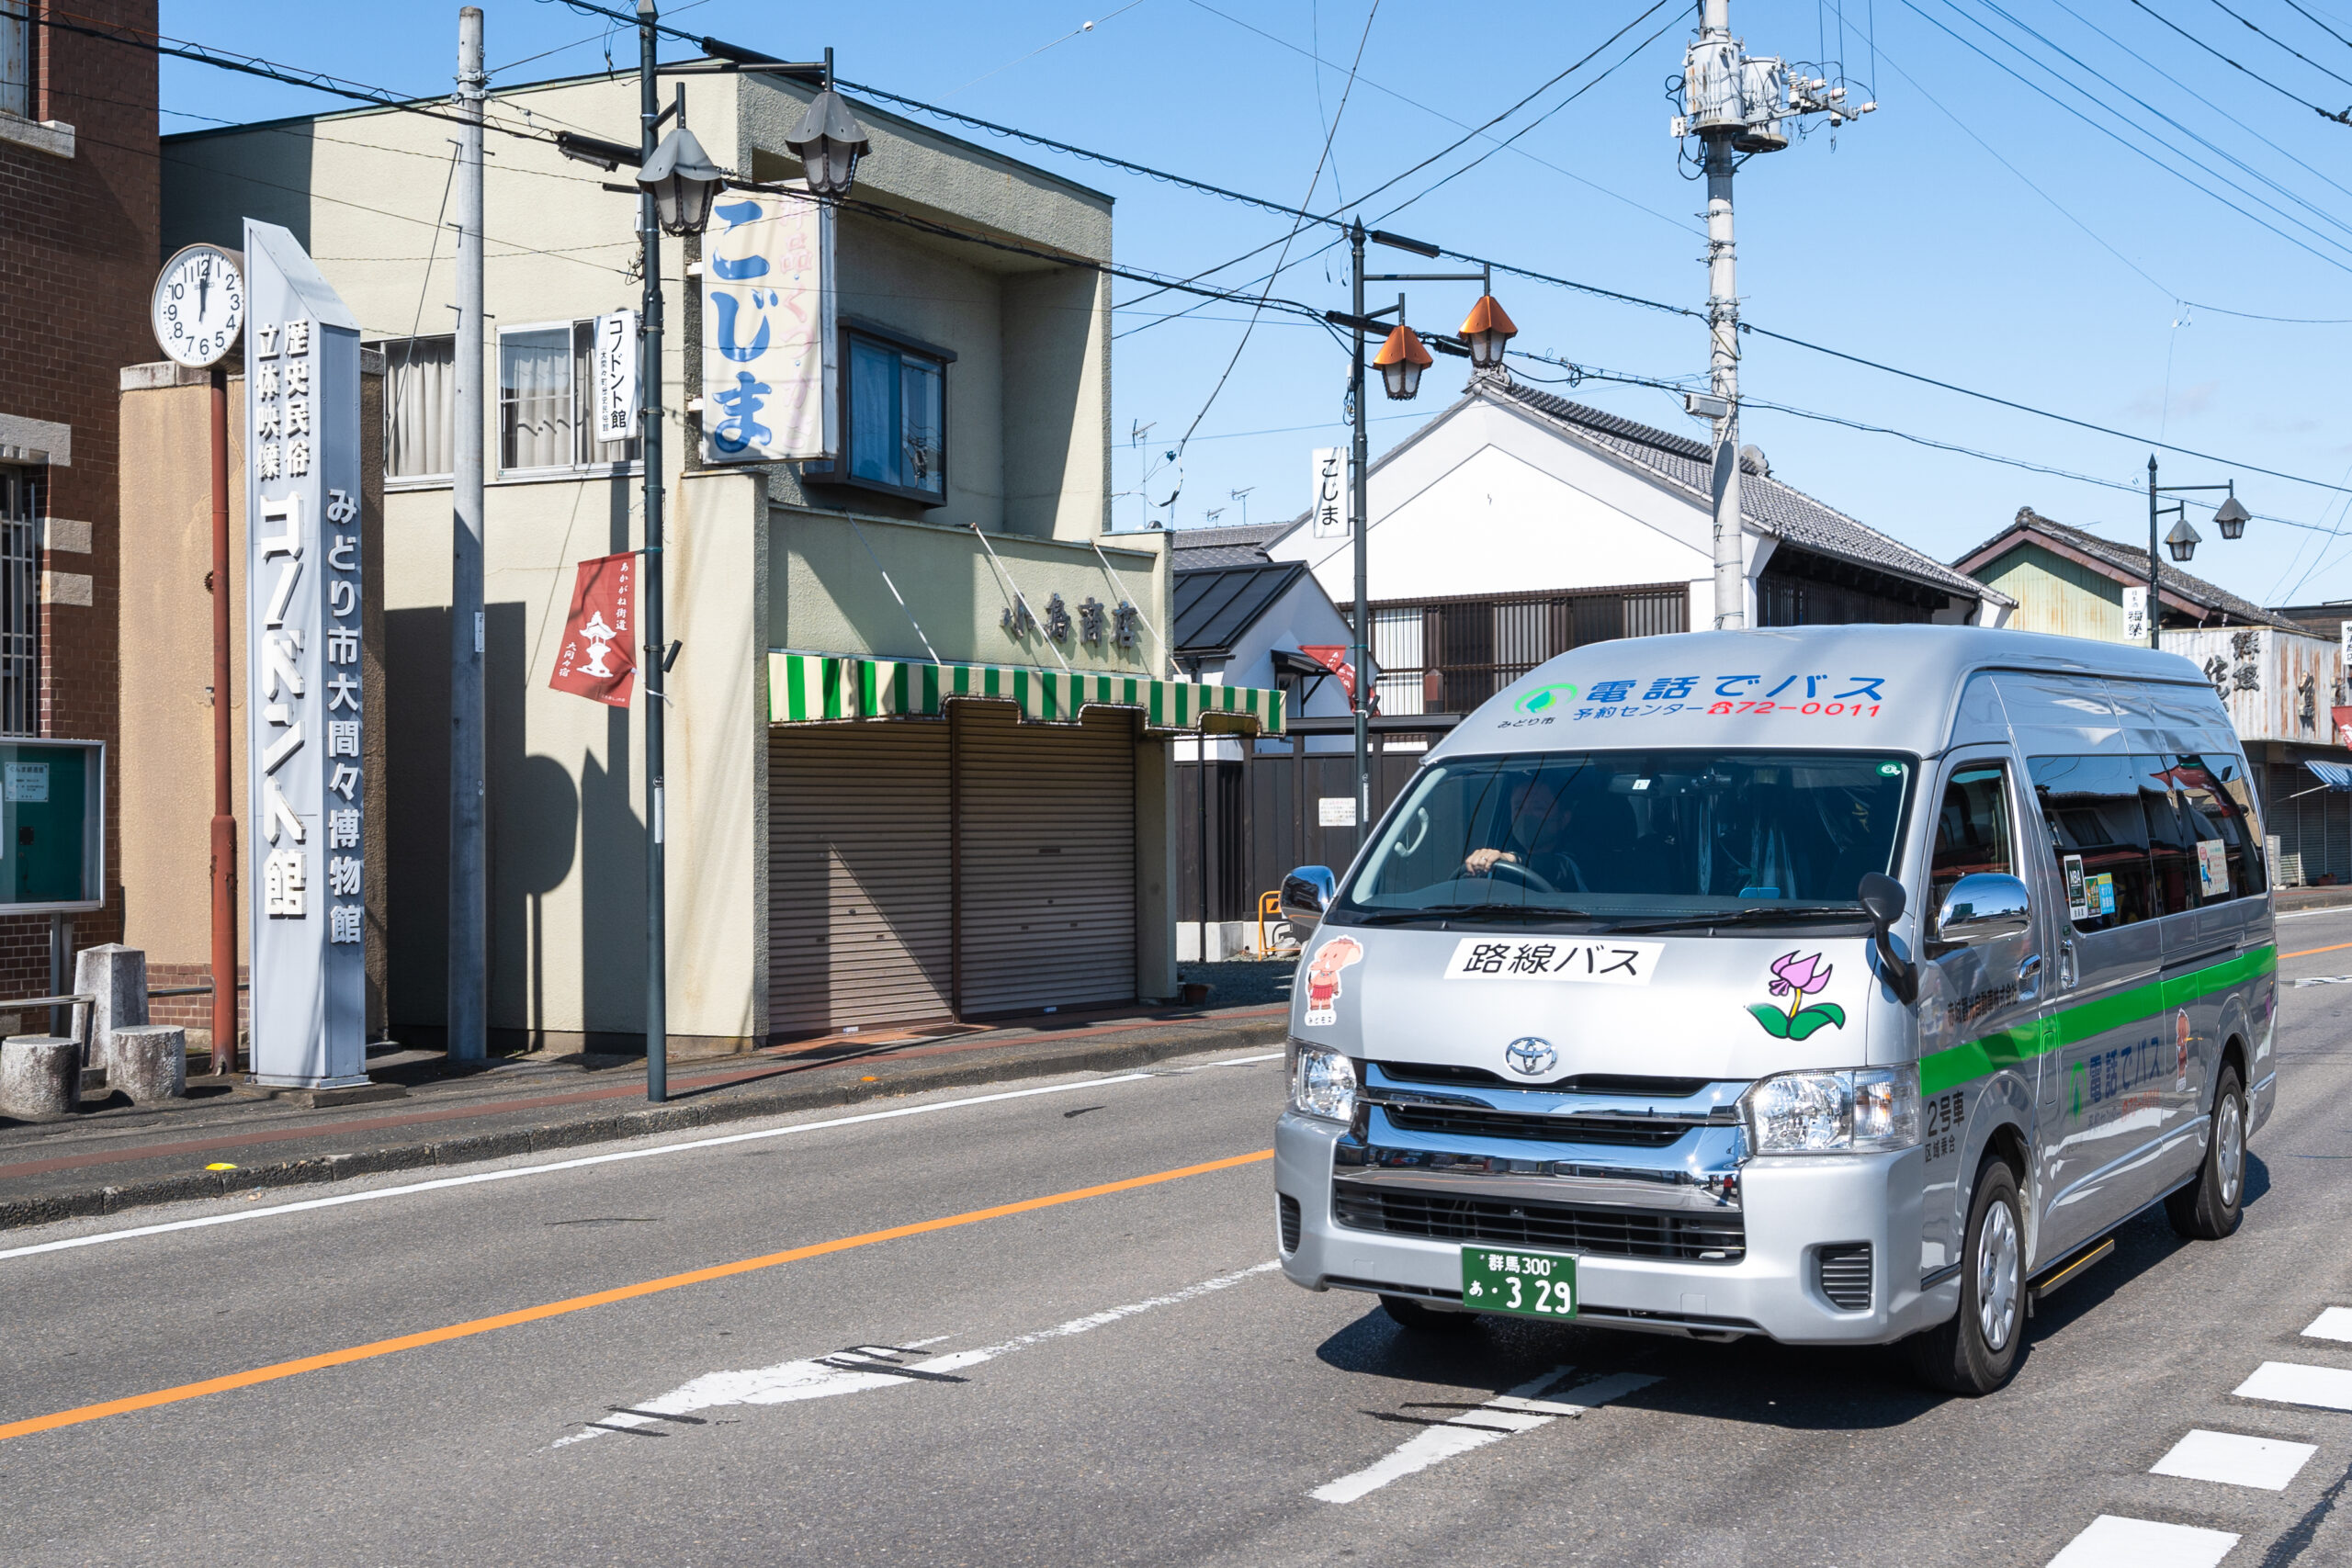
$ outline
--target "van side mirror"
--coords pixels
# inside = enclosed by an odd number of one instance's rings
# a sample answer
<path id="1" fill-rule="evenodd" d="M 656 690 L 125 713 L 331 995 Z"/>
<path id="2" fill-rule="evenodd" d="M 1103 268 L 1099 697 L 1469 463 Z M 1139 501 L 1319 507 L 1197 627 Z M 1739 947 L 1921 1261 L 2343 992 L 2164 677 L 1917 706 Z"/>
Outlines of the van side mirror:
<path id="1" fill-rule="evenodd" d="M 1871 873 L 1862 877 L 1856 896 L 1873 926 L 1873 942 L 1883 976 L 1900 1000 L 1908 1005 L 1917 999 L 1918 974 L 1916 964 L 1894 953 L 1890 938 L 1891 928 L 1901 919 L 1907 906 L 1907 896 L 1901 883 L 1883 874 Z"/>
<path id="2" fill-rule="evenodd" d="M 1948 892 L 1936 917 L 1935 940 L 1942 943 L 1976 943 L 2026 932 L 2030 927 L 2030 893 L 2022 880 L 2006 874 L 1980 873 L 1962 876 Z"/>
<path id="3" fill-rule="evenodd" d="M 1312 865 L 1295 869 L 1283 878 L 1279 897 L 1281 918 L 1286 922 L 1310 930 L 1317 927 L 1336 893 L 1336 877 L 1329 866 Z"/>

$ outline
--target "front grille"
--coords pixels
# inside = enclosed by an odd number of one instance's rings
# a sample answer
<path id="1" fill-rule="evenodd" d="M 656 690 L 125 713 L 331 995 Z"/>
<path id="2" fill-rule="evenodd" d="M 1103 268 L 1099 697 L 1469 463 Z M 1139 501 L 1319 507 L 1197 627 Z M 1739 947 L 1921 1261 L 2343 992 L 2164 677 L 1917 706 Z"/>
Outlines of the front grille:
<path id="1" fill-rule="evenodd" d="M 1489 1085 L 1551 1091 L 1653 1097 L 1659 1099 L 1687 1099 L 1704 1091 L 1713 1080 L 1599 1074 L 1577 1075 L 1542 1085 L 1512 1079 L 1488 1069 L 1448 1064 L 1382 1062 L 1375 1064 L 1391 1082 L 1404 1083 Z"/>
<path id="2" fill-rule="evenodd" d="M 1738 1262 L 1745 1253 L 1744 1224 L 1741 1218 L 1503 1199 L 1456 1197 L 1340 1181 L 1334 1183 L 1334 1217 L 1340 1224 L 1355 1229 L 1447 1240 L 1561 1249 L 1606 1256 L 1726 1263 Z"/>
<path id="3" fill-rule="evenodd" d="M 1477 1106 L 1380 1103 L 1390 1122 L 1401 1132 L 1478 1137 L 1659 1148 L 1672 1145 L 1699 1123 L 1657 1118 L 1593 1115 L 1566 1117 L 1501 1111 Z"/>
<path id="4" fill-rule="evenodd" d="M 1296 1199 L 1286 1194 L 1278 1194 L 1278 1219 L 1281 1250 L 1286 1254 L 1295 1253 L 1299 1246 L 1302 1224 L 1301 1206 Z"/>
<path id="5" fill-rule="evenodd" d="M 1868 1243 L 1821 1247 L 1816 1254 L 1817 1280 L 1823 1293 L 1838 1309 L 1848 1311 L 1866 1311 L 1871 1307 L 1872 1296 L 1872 1247 Z"/>

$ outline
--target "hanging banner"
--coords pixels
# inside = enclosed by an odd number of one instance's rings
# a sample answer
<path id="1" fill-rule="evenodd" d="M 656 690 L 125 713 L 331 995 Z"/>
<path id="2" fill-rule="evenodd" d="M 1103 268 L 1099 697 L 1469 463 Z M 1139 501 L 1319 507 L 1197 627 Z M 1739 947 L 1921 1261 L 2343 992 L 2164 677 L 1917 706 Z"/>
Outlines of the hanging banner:
<path id="1" fill-rule="evenodd" d="M 1312 450 L 1312 536 L 1317 538 L 1342 538 L 1349 537 L 1352 513 L 1352 495 L 1349 479 L 1348 450 L 1342 446 Z"/>
<path id="2" fill-rule="evenodd" d="M 625 309 L 595 318 L 593 348 L 596 440 L 602 442 L 623 441 L 636 435 L 639 418 L 639 352 L 637 311 Z"/>
<path id="3" fill-rule="evenodd" d="M 616 706 L 628 705 L 637 665 L 633 633 L 636 556 L 631 551 L 579 562 L 574 590 L 550 683 L 551 688 Z"/>
<path id="4" fill-rule="evenodd" d="M 361 690 L 360 389 L 358 324 L 288 230 L 247 219 L 243 226 L 249 310 L 245 351 L 247 753 L 250 824 L 245 869 L 251 942 L 251 1050 L 254 1081 L 274 1087 L 330 1088 L 365 1084 L 364 711 Z"/>
<path id="5" fill-rule="evenodd" d="M 1323 665 L 1336 675 L 1351 703 L 1357 687 L 1354 668 L 1346 657 L 1350 649 L 1345 645 L 1301 645 L 1299 652 Z"/>
<path id="6" fill-rule="evenodd" d="M 758 193 L 726 197 L 716 205 L 704 254 L 701 414 L 706 461 L 757 462 L 838 455 L 834 296 L 832 289 L 833 215 L 830 207 L 803 196 Z"/>
<path id="7" fill-rule="evenodd" d="M 2148 635 L 2148 589 L 2143 586 L 2126 586 L 2122 591 L 2122 603 L 2124 621 L 2123 640 L 2130 643 L 2145 645 Z"/>

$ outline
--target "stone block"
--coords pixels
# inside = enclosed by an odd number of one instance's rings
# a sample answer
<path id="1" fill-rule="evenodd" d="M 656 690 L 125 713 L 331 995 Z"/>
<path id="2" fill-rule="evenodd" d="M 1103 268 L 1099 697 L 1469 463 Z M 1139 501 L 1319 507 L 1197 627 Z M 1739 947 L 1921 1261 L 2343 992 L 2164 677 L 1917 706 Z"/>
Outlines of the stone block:
<path id="1" fill-rule="evenodd" d="M 111 1043 L 117 1030 L 148 1025 L 149 1020 L 145 954 L 142 951 L 115 943 L 83 949 L 76 956 L 74 991 L 96 996 L 88 1030 L 89 1055 L 85 1066 L 112 1067 Z"/>
<path id="2" fill-rule="evenodd" d="M 49 1120 L 71 1114 L 77 1102 L 80 1047 L 72 1038 L 20 1034 L 0 1043 L 0 1114 L 26 1121 Z"/>
<path id="3" fill-rule="evenodd" d="M 187 1048 L 184 1030 L 174 1026 L 133 1026 L 118 1029 L 113 1034 L 107 1087 L 123 1091 L 134 1104 L 150 1104 L 185 1097 Z"/>

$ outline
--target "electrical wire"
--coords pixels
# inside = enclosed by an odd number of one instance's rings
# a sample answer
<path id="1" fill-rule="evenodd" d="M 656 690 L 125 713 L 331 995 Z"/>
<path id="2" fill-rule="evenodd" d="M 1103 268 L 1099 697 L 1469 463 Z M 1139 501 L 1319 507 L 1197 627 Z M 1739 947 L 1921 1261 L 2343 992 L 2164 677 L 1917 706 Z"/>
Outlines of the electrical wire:
<path id="1" fill-rule="evenodd" d="M 2256 23 L 2219 0 L 2211 0 L 2215 6 L 2258 36 L 2340 84 L 2352 87 L 2352 80 L 2319 63 L 2267 32 Z"/>
<path id="2" fill-rule="evenodd" d="M 2311 109 L 2321 117 L 2343 125 L 2352 126 L 2352 107 L 2343 111 L 2330 111 L 2258 73 L 2191 34 L 2141 0 L 2131 0 L 2132 4 L 2199 49 L 2300 106 Z"/>

